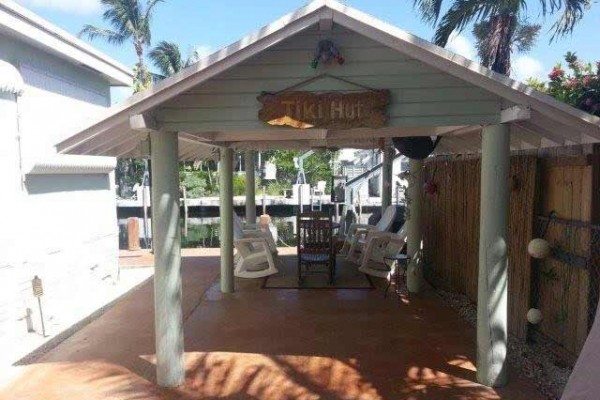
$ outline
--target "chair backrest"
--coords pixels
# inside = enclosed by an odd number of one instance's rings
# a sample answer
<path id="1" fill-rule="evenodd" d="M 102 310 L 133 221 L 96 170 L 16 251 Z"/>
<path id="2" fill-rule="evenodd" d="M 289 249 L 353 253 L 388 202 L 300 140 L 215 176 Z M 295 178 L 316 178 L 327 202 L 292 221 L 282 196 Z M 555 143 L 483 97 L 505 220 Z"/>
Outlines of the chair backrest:
<path id="1" fill-rule="evenodd" d="M 243 238 L 244 236 L 243 227 L 243 223 L 239 216 L 235 213 L 233 213 L 233 230 L 234 240 L 239 240 Z"/>
<path id="2" fill-rule="evenodd" d="M 297 246 L 298 254 L 304 253 L 311 254 L 333 254 L 333 231 L 331 215 L 320 212 L 310 212 L 308 213 L 302 213 L 297 216 Z"/>
<path id="3" fill-rule="evenodd" d="M 396 234 L 397 235 L 405 240 L 407 240 L 406 239 L 408 235 L 408 224 L 406 221 L 401 227 Z"/>
<path id="4" fill-rule="evenodd" d="M 396 206 L 392 205 L 387 207 L 383 214 L 381 218 L 376 225 L 376 230 L 382 232 L 388 231 L 393 224 L 396 216 L 397 210 Z"/>

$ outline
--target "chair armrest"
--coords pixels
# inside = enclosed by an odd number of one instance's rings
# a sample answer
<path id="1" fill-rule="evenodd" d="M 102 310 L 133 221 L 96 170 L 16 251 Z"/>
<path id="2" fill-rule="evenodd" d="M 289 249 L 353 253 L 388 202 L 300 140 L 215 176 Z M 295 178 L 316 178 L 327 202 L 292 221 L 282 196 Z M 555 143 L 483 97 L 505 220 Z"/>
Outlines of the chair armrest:
<path id="1" fill-rule="evenodd" d="M 257 237 L 247 237 L 249 238 L 245 238 L 239 239 L 234 241 L 234 245 L 237 243 L 241 244 L 246 243 L 252 244 L 255 243 L 263 243 L 268 245 L 266 240 L 265 238 Z"/>
<path id="2" fill-rule="evenodd" d="M 365 224 L 358 224 L 354 223 L 356 224 L 351 224 L 349 228 L 350 230 L 355 229 L 353 230 L 362 229 L 367 230 L 371 230 L 377 228 L 373 225 Z"/>
<path id="3" fill-rule="evenodd" d="M 364 224 L 351 224 L 348 230 L 347 237 L 350 238 L 356 235 L 359 230 L 365 231 L 369 231 L 375 229 L 376 227 L 372 225 Z"/>
<path id="4" fill-rule="evenodd" d="M 368 237 L 367 239 L 376 238 L 392 238 L 390 237 L 394 235 L 389 232 L 373 231 L 370 231 L 367 233 Z"/>

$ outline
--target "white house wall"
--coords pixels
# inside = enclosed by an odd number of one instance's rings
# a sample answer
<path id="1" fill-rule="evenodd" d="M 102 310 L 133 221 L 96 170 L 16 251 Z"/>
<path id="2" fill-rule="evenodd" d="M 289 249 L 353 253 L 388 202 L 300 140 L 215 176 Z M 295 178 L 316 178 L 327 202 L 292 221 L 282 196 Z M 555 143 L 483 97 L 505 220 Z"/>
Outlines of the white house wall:
<path id="1" fill-rule="evenodd" d="M 10 37 L 0 35 L 0 57 L 18 67 L 25 82 L 25 90 L 19 101 L 20 126 L 23 154 L 26 162 L 30 162 L 37 157 L 55 153 L 55 144 L 98 117 L 110 104 L 110 86 L 97 74 L 92 71 L 70 64 L 59 58 L 41 51 L 23 42 L 19 42 Z"/>
<path id="2" fill-rule="evenodd" d="M 255 98 L 263 91 L 280 91 L 323 73 L 328 73 L 360 85 L 380 89 L 391 89 L 392 102 L 389 108 L 390 126 L 462 125 L 488 123 L 498 123 L 502 103 L 498 97 L 436 69 L 410 58 L 339 26 L 335 25 L 331 32 L 318 32 L 316 27 L 295 36 L 275 46 L 164 104 L 158 112 L 157 118 L 165 129 L 189 131 L 224 131 L 265 129 L 266 125 L 256 119 L 260 104 Z M 316 70 L 310 66 L 319 39 L 332 39 L 345 59 L 345 64 L 320 65 Z M 366 90 L 328 77 L 297 88 L 308 91 L 349 90 Z"/>
<path id="3" fill-rule="evenodd" d="M 3 211 L 7 214 L 0 226 L 0 286 L 0 342 L 7 339 L 6 335 L 26 333 L 25 312 L 28 307 L 34 312 L 33 321 L 39 321 L 31 289 L 31 279 L 37 274 L 43 279 L 45 292 L 44 299 L 46 320 L 60 322 L 73 313 L 86 296 L 93 296 L 96 287 L 110 284 L 117 277 L 118 259 L 118 231 L 113 173 L 77 174 L 28 174 L 31 165 L 48 157 L 66 157 L 56 154 L 54 145 L 105 110 L 110 104 L 110 84 L 99 74 L 82 66 L 76 66 L 12 37 L 0 35 L 0 58 L 14 65 L 24 78 L 25 88 L 23 95 L 18 98 L 18 134 L 21 138 L 21 160 L 17 156 L 18 146 L 17 133 L 0 132 L 0 145 L 11 147 L 10 157 L 0 157 L 0 183 L 2 190 Z M 10 112 L 16 124 L 16 107 L 10 108 L 4 101 L 0 110 L 3 119 Z M 8 199 L 14 199 L 11 206 L 7 206 Z M 95 165 L 90 157 L 90 166 Z"/>

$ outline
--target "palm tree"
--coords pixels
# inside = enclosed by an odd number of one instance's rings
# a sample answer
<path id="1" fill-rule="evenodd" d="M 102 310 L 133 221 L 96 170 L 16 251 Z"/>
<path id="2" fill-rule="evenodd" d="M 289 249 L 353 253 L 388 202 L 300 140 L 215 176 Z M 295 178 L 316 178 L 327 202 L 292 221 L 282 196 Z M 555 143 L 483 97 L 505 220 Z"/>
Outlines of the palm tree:
<path id="1" fill-rule="evenodd" d="M 148 86 L 151 82 L 147 69 L 144 62 L 144 53 L 145 47 L 151 45 L 151 35 L 150 24 L 155 6 L 165 0 L 146 0 L 145 6 L 141 4 L 141 0 L 101 0 L 101 3 L 105 8 L 103 19 L 111 25 L 112 29 L 108 29 L 86 24 L 80 32 L 79 36 L 86 36 L 91 40 L 99 38 L 105 39 L 109 43 L 117 45 L 121 45 L 129 40 L 132 42 L 138 59 L 135 69 L 136 91 L 140 90 Z"/>
<path id="2" fill-rule="evenodd" d="M 495 37 L 492 33 L 493 25 L 487 20 L 475 24 L 473 28 L 473 33 L 476 39 L 476 47 L 481 63 L 485 66 L 497 72 L 507 71 L 511 71 L 511 58 L 512 54 L 515 50 L 520 53 L 525 53 L 531 50 L 536 41 L 542 26 L 538 24 L 530 24 L 525 20 L 515 20 L 511 22 L 515 25 L 509 28 L 511 32 L 508 42 L 508 48 L 506 49 L 509 53 L 508 57 L 501 57 L 497 56 L 495 44 Z"/>
<path id="3" fill-rule="evenodd" d="M 190 65 L 198 61 L 200 57 L 199 52 L 195 51 L 184 61 L 182 58 L 179 47 L 175 42 L 162 41 L 150 51 L 149 56 L 156 68 L 160 71 L 161 75 L 157 75 L 157 78 L 162 79 L 173 74 Z"/>
<path id="4" fill-rule="evenodd" d="M 434 42 L 441 47 L 445 46 L 453 32 L 459 32 L 472 23 L 483 22 L 487 25 L 486 30 L 489 34 L 484 60 L 485 65 L 500 73 L 506 74 L 510 73 L 510 58 L 515 35 L 520 19 L 526 16 L 527 0 L 454 0 L 440 20 L 440 17 L 444 0 L 413 0 L 414 5 L 421 14 L 424 20 L 436 27 Z M 562 13 L 553 26 L 554 33 L 551 40 L 572 32 L 575 26 L 582 18 L 585 10 L 591 5 L 591 0 L 538 0 L 543 17 L 550 14 Z"/>

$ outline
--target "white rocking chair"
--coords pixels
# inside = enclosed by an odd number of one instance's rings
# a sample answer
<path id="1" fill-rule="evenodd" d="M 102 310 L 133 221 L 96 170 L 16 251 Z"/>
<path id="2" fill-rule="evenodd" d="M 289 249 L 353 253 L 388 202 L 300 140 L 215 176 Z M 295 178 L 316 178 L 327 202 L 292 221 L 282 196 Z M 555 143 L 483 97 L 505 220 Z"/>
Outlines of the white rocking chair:
<path id="1" fill-rule="evenodd" d="M 359 271 L 369 276 L 384 278 L 390 280 L 395 271 L 392 269 L 397 266 L 393 265 L 391 266 L 386 264 L 384 257 L 394 255 L 400 252 L 405 245 L 407 236 L 399 234 L 387 233 L 380 233 L 375 236 L 371 237 L 366 246 L 359 260 L 360 264 Z"/>
<path id="2" fill-rule="evenodd" d="M 395 234 L 388 232 L 379 232 L 373 231 L 367 232 L 364 236 L 353 242 L 347 256 L 347 260 L 356 264 L 361 265 L 365 254 L 369 251 L 374 251 L 375 248 L 372 247 L 372 250 L 369 250 L 369 245 L 373 246 L 382 245 L 390 238 L 394 240 L 399 239 L 405 242 L 407 237 L 408 228 L 408 224 L 404 223 L 398 232 Z M 371 244 L 374 239 L 375 243 Z"/>
<path id="3" fill-rule="evenodd" d="M 234 214 L 234 246 L 237 252 L 234 259 L 235 265 L 234 272 L 234 276 L 242 278 L 262 278 L 279 272 L 276 267 L 277 247 L 270 232 L 259 229 L 245 229 L 241 220 L 238 216 Z"/>
<path id="4" fill-rule="evenodd" d="M 362 247 L 362 246 L 366 240 L 365 238 L 367 233 L 374 232 L 387 232 L 394 223 L 397 211 L 397 207 L 393 205 L 387 207 L 380 220 L 376 225 L 362 224 L 352 224 L 349 228 L 343 245 L 339 254 L 346 255 L 350 258 L 354 257 L 351 252 L 355 250 L 357 245 Z"/>
<path id="5" fill-rule="evenodd" d="M 249 237 L 233 241 L 239 257 L 235 263 L 234 276 L 242 278 L 261 278 L 278 273 L 275 262 L 275 257 L 270 250 L 269 245 L 264 238 L 255 237 L 253 238 Z"/>

